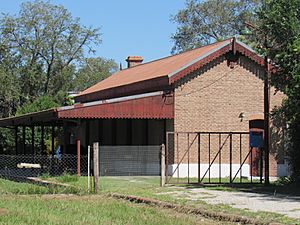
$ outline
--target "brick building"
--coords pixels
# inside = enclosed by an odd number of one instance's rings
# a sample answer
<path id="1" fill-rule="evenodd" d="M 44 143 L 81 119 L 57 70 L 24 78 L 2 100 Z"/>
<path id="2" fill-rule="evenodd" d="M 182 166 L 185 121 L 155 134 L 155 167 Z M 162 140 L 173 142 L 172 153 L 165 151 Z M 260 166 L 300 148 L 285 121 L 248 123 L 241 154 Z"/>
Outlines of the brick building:
<path id="1" fill-rule="evenodd" d="M 262 129 L 264 104 L 263 78 L 264 74 L 264 59 L 258 55 L 250 48 L 244 44 L 231 38 L 226 40 L 172 56 L 146 63 L 142 63 L 143 59 L 137 56 L 127 58 L 128 68 L 120 71 L 77 95 L 73 106 L 63 107 L 21 117 L 15 117 L 0 120 L 0 126 L 15 126 L 17 134 L 19 126 L 37 126 L 48 123 L 63 127 L 63 132 L 60 137 L 63 152 L 69 153 L 74 151 L 75 142 L 71 137 L 79 138 L 82 154 L 86 153 L 87 146 L 96 141 L 105 146 L 141 146 L 166 144 L 168 153 L 168 166 L 169 174 L 177 172 L 180 177 L 205 175 L 204 171 L 210 168 L 209 173 L 213 176 L 229 177 L 229 166 L 232 173 L 239 172 L 241 176 L 258 176 L 258 168 L 253 168 L 252 162 L 260 151 L 255 150 L 254 155 L 251 154 L 251 163 L 248 158 L 242 163 L 249 150 L 249 129 Z M 287 170 L 284 158 L 284 136 L 283 123 L 278 121 L 271 122 L 270 176 L 286 175 Z M 270 109 L 280 105 L 285 96 L 271 88 Z M 195 144 L 200 136 L 198 132 L 202 132 L 201 146 Z M 199 146 L 201 147 L 201 159 L 197 152 Z M 243 171 L 237 171 L 240 166 Z M 255 167 L 260 165 L 256 162 Z"/>

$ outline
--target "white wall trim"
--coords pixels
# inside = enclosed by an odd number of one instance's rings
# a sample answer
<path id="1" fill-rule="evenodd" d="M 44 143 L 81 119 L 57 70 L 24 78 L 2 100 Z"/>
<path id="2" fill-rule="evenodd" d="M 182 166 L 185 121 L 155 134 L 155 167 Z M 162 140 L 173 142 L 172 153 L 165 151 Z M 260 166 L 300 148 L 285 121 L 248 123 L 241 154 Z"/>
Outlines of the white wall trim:
<path id="1" fill-rule="evenodd" d="M 168 175 L 170 176 L 174 173 L 173 177 L 177 177 L 179 175 L 180 178 L 188 177 L 188 173 L 190 178 L 197 178 L 198 176 L 198 164 L 184 164 L 184 163 L 179 165 L 179 169 L 176 170 L 178 164 L 176 164 L 168 165 Z M 219 172 L 219 164 L 213 164 L 210 169 L 210 176 L 212 178 L 216 178 L 220 177 L 224 178 L 230 176 L 230 164 L 221 164 L 221 175 Z M 237 179 L 241 175 L 244 177 L 249 177 L 250 175 L 250 168 L 249 164 L 244 164 L 242 167 L 242 172 L 238 172 Z M 200 164 L 200 177 L 202 177 L 208 168 L 210 164 Z M 232 164 L 232 177 L 234 177 L 240 167 L 240 164 Z M 210 177 L 209 176 L 208 171 L 205 177 L 206 178 Z"/>

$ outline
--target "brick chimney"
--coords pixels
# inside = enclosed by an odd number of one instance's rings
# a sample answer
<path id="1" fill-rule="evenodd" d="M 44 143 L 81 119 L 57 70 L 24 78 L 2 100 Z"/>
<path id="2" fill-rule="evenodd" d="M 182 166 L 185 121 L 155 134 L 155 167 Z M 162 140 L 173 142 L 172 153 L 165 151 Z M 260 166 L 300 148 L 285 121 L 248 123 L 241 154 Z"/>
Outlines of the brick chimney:
<path id="1" fill-rule="evenodd" d="M 128 56 L 126 60 L 127 62 L 128 68 L 130 68 L 137 65 L 141 64 L 143 60 L 143 57 L 139 56 Z"/>

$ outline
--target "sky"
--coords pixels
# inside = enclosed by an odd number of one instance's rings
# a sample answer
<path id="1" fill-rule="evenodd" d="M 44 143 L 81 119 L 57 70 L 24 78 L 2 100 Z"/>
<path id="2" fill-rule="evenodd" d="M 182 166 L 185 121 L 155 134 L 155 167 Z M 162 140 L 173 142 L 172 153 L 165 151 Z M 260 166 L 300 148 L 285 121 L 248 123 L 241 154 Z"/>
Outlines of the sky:
<path id="1" fill-rule="evenodd" d="M 95 0 L 50 0 L 49 3 L 62 5 L 71 12 L 73 17 L 79 17 L 83 25 L 101 28 L 102 38 L 102 43 L 96 47 L 96 52 L 92 57 L 102 57 L 115 60 L 118 64 L 122 63 L 124 69 L 126 66 L 125 58 L 130 55 L 135 55 L 142 56 L 146 62 L 170 55 L 171 49 L 173 45 L 171 38 L 172 33 L 176 33 L 176 24 L 170 21 L 171 15 L 174 15 L 185 6 L 185 0 Z M 0 10 L 1 13 L 17 14 L 20 8 L 21 3 L 27 1 L 21 0 L 0 0 L 1 5 Z"/>

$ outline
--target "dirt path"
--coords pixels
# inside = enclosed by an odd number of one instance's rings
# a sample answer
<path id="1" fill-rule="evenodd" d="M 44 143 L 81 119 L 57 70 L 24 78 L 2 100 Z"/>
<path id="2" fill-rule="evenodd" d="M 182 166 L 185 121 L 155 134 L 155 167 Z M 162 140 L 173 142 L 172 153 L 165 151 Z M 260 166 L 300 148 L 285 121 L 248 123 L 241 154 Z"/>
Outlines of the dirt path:
<path id="1" fill-rule="evenodd" d="M 212 190 L 201 188 L 189 188 L 189 189 L 178 187 L 174 187 L 174 191 L 168 192 L 170 194 L 179 198 L 187 199 L 193 201 L 201 200 L 206 202 L 210 204 L 226 204 L 231 206 L 235 208 L 247 209 L 254 212 L 259 211 L 264 211 L 277 213 L 285 215 L 292 218 L 300 219 L 300 197 L 283 195 L 279 194 L 278 195 L 264 194 L 244 192 L 233 192 Z"/>

